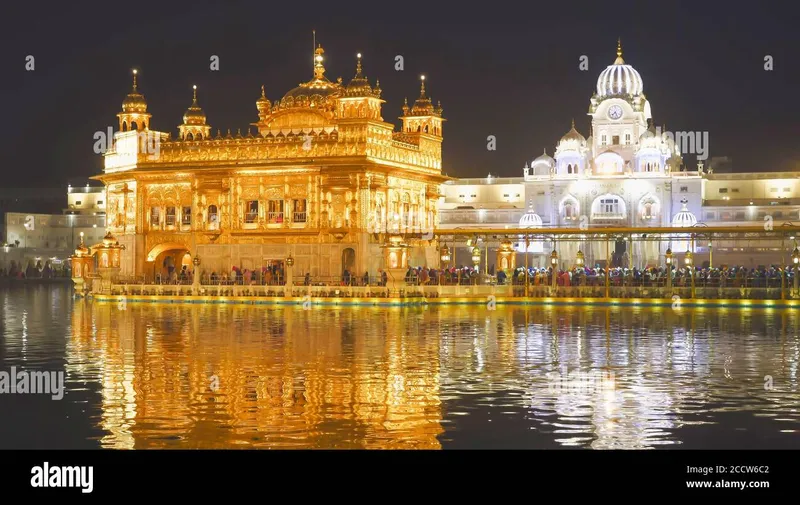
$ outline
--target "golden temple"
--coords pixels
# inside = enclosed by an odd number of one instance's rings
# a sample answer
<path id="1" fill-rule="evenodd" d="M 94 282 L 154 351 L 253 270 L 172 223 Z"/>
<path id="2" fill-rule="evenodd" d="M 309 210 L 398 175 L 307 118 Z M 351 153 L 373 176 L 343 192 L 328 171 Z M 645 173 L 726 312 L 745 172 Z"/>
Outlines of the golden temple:
<path id="1" fill-rule="evenodd" d="M 401 132 L 383 118 L 380 84 L 372 85 L 363 72 L 359 53 L 354 77 L 346 84 L 326 78 L 323 47 L 316 47 L 312 79 L 287 92 L 280 100 L 269 101 L 263 85 L 256 103 L 258 118 L 245 132 L 211 135 L 212 128 L 198 102 L 196 85 L 177 137 L 152 129 L 151 118 L 134 70 L 132 91 L 124 98 L 112 147 L 105 153 L 104 173 L 94 178 L 106 184 L 107 226 L 122 246 L 120 276 L 154 278 L 165 263 L 184 265 L 199 256 L 204 274 L 230 271 L 232 267 L 254 270 L 291 260 L 297 276 L 340 277 L 346 269 L 354 275 L 376 274 L 379 268 L 403 268 L 411 259 L 420 264 L 435 264 L 438 253 L 434 243 L 423 238 L 438 225 L 439 185 L 448 178 L 441 173 L 443 109 L 427 95 L 423 75 L 420 93 L 413 106 L 403 105 Z M 387 230 L 403 228 L 403 250 L 387 247 Z"/>

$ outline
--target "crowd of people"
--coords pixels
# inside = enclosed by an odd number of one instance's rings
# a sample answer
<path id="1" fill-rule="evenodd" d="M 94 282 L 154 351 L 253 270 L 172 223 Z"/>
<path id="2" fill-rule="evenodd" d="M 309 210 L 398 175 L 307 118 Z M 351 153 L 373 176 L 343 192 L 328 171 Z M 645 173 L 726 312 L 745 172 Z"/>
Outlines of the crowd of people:
<path id="1" fill-rule="evenodd" d="M 11 260 L 8 267 L 0 267 L 0 278 L 23 279 L 48 279 L 69 276 L 69 271 L 67 267 L 61 268 L 54 268 L 49 259 L 43 263 L 39 260 L 34 264 L 33 260 L 28 261 L 27 267 L 23 269 L 21 263 L 17 265 L 17 261 Z"/>
<path id="2" fill-rule="evenodd" d="M 613 267 L 608 269 L 598 266 L 556 270 L 553 282 L 554 268 L 530 267 L 518 267 L 512 271 L 494 271 L 493 265 L 487 273 L 475 267 L 461 265 L 447 268 L 409 267 L 400 283 L 410 286 L 427 286 L 512 285 L 514 296 L 552 296 L 554 287 L 558 296 L 605 297 L 607 284 L 612 296 L 670 296 L 664 288 L 671 286 L 671 293 L 682 293 L 694 286 L 697 296 L 733 298 L 780 298 L 781 288 L 788 290 L 793 288 L 795 270 L 792 266 L 783 271 L 775 265 L 752 268 L 742 266 L 702 267 L 674 266 L 669 270 L 666 266 L 638 268 Z M 280 263 L 252 270 L 235 266 L 229 272 L 201 272 L 200 283 L 206 285 L 255 285 L 284 286 L 286 282 L 284 268 Z M 340 277 L 318 278 L 306 273 L 293 279 L 295 286 L 349 286 L 354 287 L 387 286 L 390 278 L 386 270 L 378 269 L 376 276 L 366 272 L 360 276 L 345 269 Z M 165 277 L 157 275 L 156 282 L 163 284 L 192 284 L 192 269 L 184 265 L 180 271 L 168 270 Z"/>

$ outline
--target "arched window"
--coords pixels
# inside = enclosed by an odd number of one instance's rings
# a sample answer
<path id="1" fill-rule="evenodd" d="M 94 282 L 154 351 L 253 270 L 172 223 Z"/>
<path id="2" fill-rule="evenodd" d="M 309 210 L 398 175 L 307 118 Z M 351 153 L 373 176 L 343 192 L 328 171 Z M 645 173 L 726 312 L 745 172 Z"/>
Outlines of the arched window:
<path id="1" fill-rule="evenodd" d="M 606 194 L 596 198 L 592 205 L 592 219 L 623 219 L 626 215 L 626 211 L 624 201 L 618 196 L 610 194 Z"/>
<path id="2" fill-rule="evenodd" d="M 130 129 L 133 130 L 137 130 L 137 123 L 136 121 L 132 121 L 131 124 Z"/>
<path id="3" fill-rule="evenodd" d="M 207 219 L 210 229 L 216 229 L 218 226 L 218 210 L 216 205 L 210 205 L 208 208 L 208 214 Z"/>
<path id="4" fill-rule="evenodd" d="M 570 221 L 577 220 L 580 210 L 577 201 L 571 196 L 562 201 L 561 207 L 561 211 L 562 219 L 566 221 Z"/>
<path id="5" fill-rule="evenodd" d="M 123 121 L 122 126 L 122 131 L 126 131 L 128 130 L 128 126 L 127 121 Z"/>

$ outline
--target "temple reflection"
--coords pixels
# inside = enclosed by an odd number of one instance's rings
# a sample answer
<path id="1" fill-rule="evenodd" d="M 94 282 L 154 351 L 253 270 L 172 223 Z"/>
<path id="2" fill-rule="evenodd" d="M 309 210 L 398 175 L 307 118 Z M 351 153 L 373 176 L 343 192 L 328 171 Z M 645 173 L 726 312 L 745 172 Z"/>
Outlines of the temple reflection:
<path id="1" fill-rule="evenodd" d="M 74 306 L 67 358 L 73 373 L 100 384 L 102 446 L 120 448 L 442 448 L 445 429 L 455 416 L 482 409 L 535 418 L 532 429 L 563 446 L 630 449 L 682 443 L 677 431 L 713 412 L 752 410 L 760 416 L 789 419 L 793 431 L 800 418 L 791 412 L 798 392 L 797 365 L 800 360 L 799 315 L 784 311 L 635 309 L 502 308 L 491 312 L 479 307 L 302 309 L 204 305 L 130 304 L 122 311 L 117 305 L 79 301 Z M 553 389 L 553 378 L 596 371 L 612 381 L 590 387 Z M 764 390 L 763 376 L 774 377 L 775 390 Z M 765 338 L 777 344 L 764 347 Z"/>
<path id="2" fill-rule="evenodd" d="M 187 309 L 167 306 L 137 307 L 119 311 L 116 305 L 77 303 L 73 312 L 73 333 L 67 356 L 71 363 L 96 363 L 96 370 L 83 370 L 102 384 L 102 427 L 108 431 L 101 445 L 116 448 L 192 447 L 215 448 L 229 447 L 440 448 L 436 436 L 442 433 L 438 367 L 418 367 L 420 360 L 429 364 L 439 356 L 438 340 L 412 335 L 402 310 L 377 312 L 371 309 L 315 312 L 312 318 L 300 308 L 274 311 L 208 306 Z M 342 438 L 342 430 L 352 434 Z"/>

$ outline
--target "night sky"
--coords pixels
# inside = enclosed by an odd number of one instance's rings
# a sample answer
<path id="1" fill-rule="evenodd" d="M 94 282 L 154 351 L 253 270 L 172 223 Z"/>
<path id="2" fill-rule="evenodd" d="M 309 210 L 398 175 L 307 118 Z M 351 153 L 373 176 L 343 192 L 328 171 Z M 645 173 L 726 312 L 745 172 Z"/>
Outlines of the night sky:
<path id="1" fill-rule="evenodd" d="M 131 68 L 138 68 L 140 89 L 147 99 L 153 129 L 176 133 L 195 84 L 213 132 L 242 129 L 257 119 L 255 103 L 263 83 L 271 101 L 312 76 L 312 29 L 326 52 L 326 77 L 348 80 L 354 75 L 356 52 L 362 52 L 365 75 L 382 82 L 385 120 L 398 124 L 404 95 L 411 101 L 418 95 L 420 74 L 426 74 L 429 94 L 444 106 L 444 172 L 456 177 L 521 176 L 523 164 L 547 150 L 550 154 L 574 117 L 579 131 L 589 136 L 587 109 L 600 71 L 614 61 L 617 38 L 621 36 L 625 60 L 641 73 L 656 124 L 671 130 L 709 131 L 711 156 L 732 156 L 736 171 L 800 170 L 796 94 L 800 88 L 800 40 L 791 3 L 770 7 L 757 3 L 689 2 L 591 2 L 583 6 L 578 2 L 463 2 L 441 5 L 423 2 L 195 2 L 24 2 L 4 4 L 0 28 L 1 95 L 5 117 L 0 122 L 0 167 L 3 187 L 56 186 L 101 172 L 102 158 L 92 152 L 94 132 L 117 126 L 116 114 L 131 85 Z M 220 71 L 209 70 L 211 54 L 220 56 Z M 497 151 L 487 151 L 487 135 L 496 135 Z M 25 71 L 25 56 L 35 56 L 35 71 Z M 404 56 L 405 71 L 394 70 L 395 55 Z M 774 57 L 774 71 L 764 71 L 764 55 Z M 589 71 L 579 71 L 580 55 L 589 57 Z"/>

